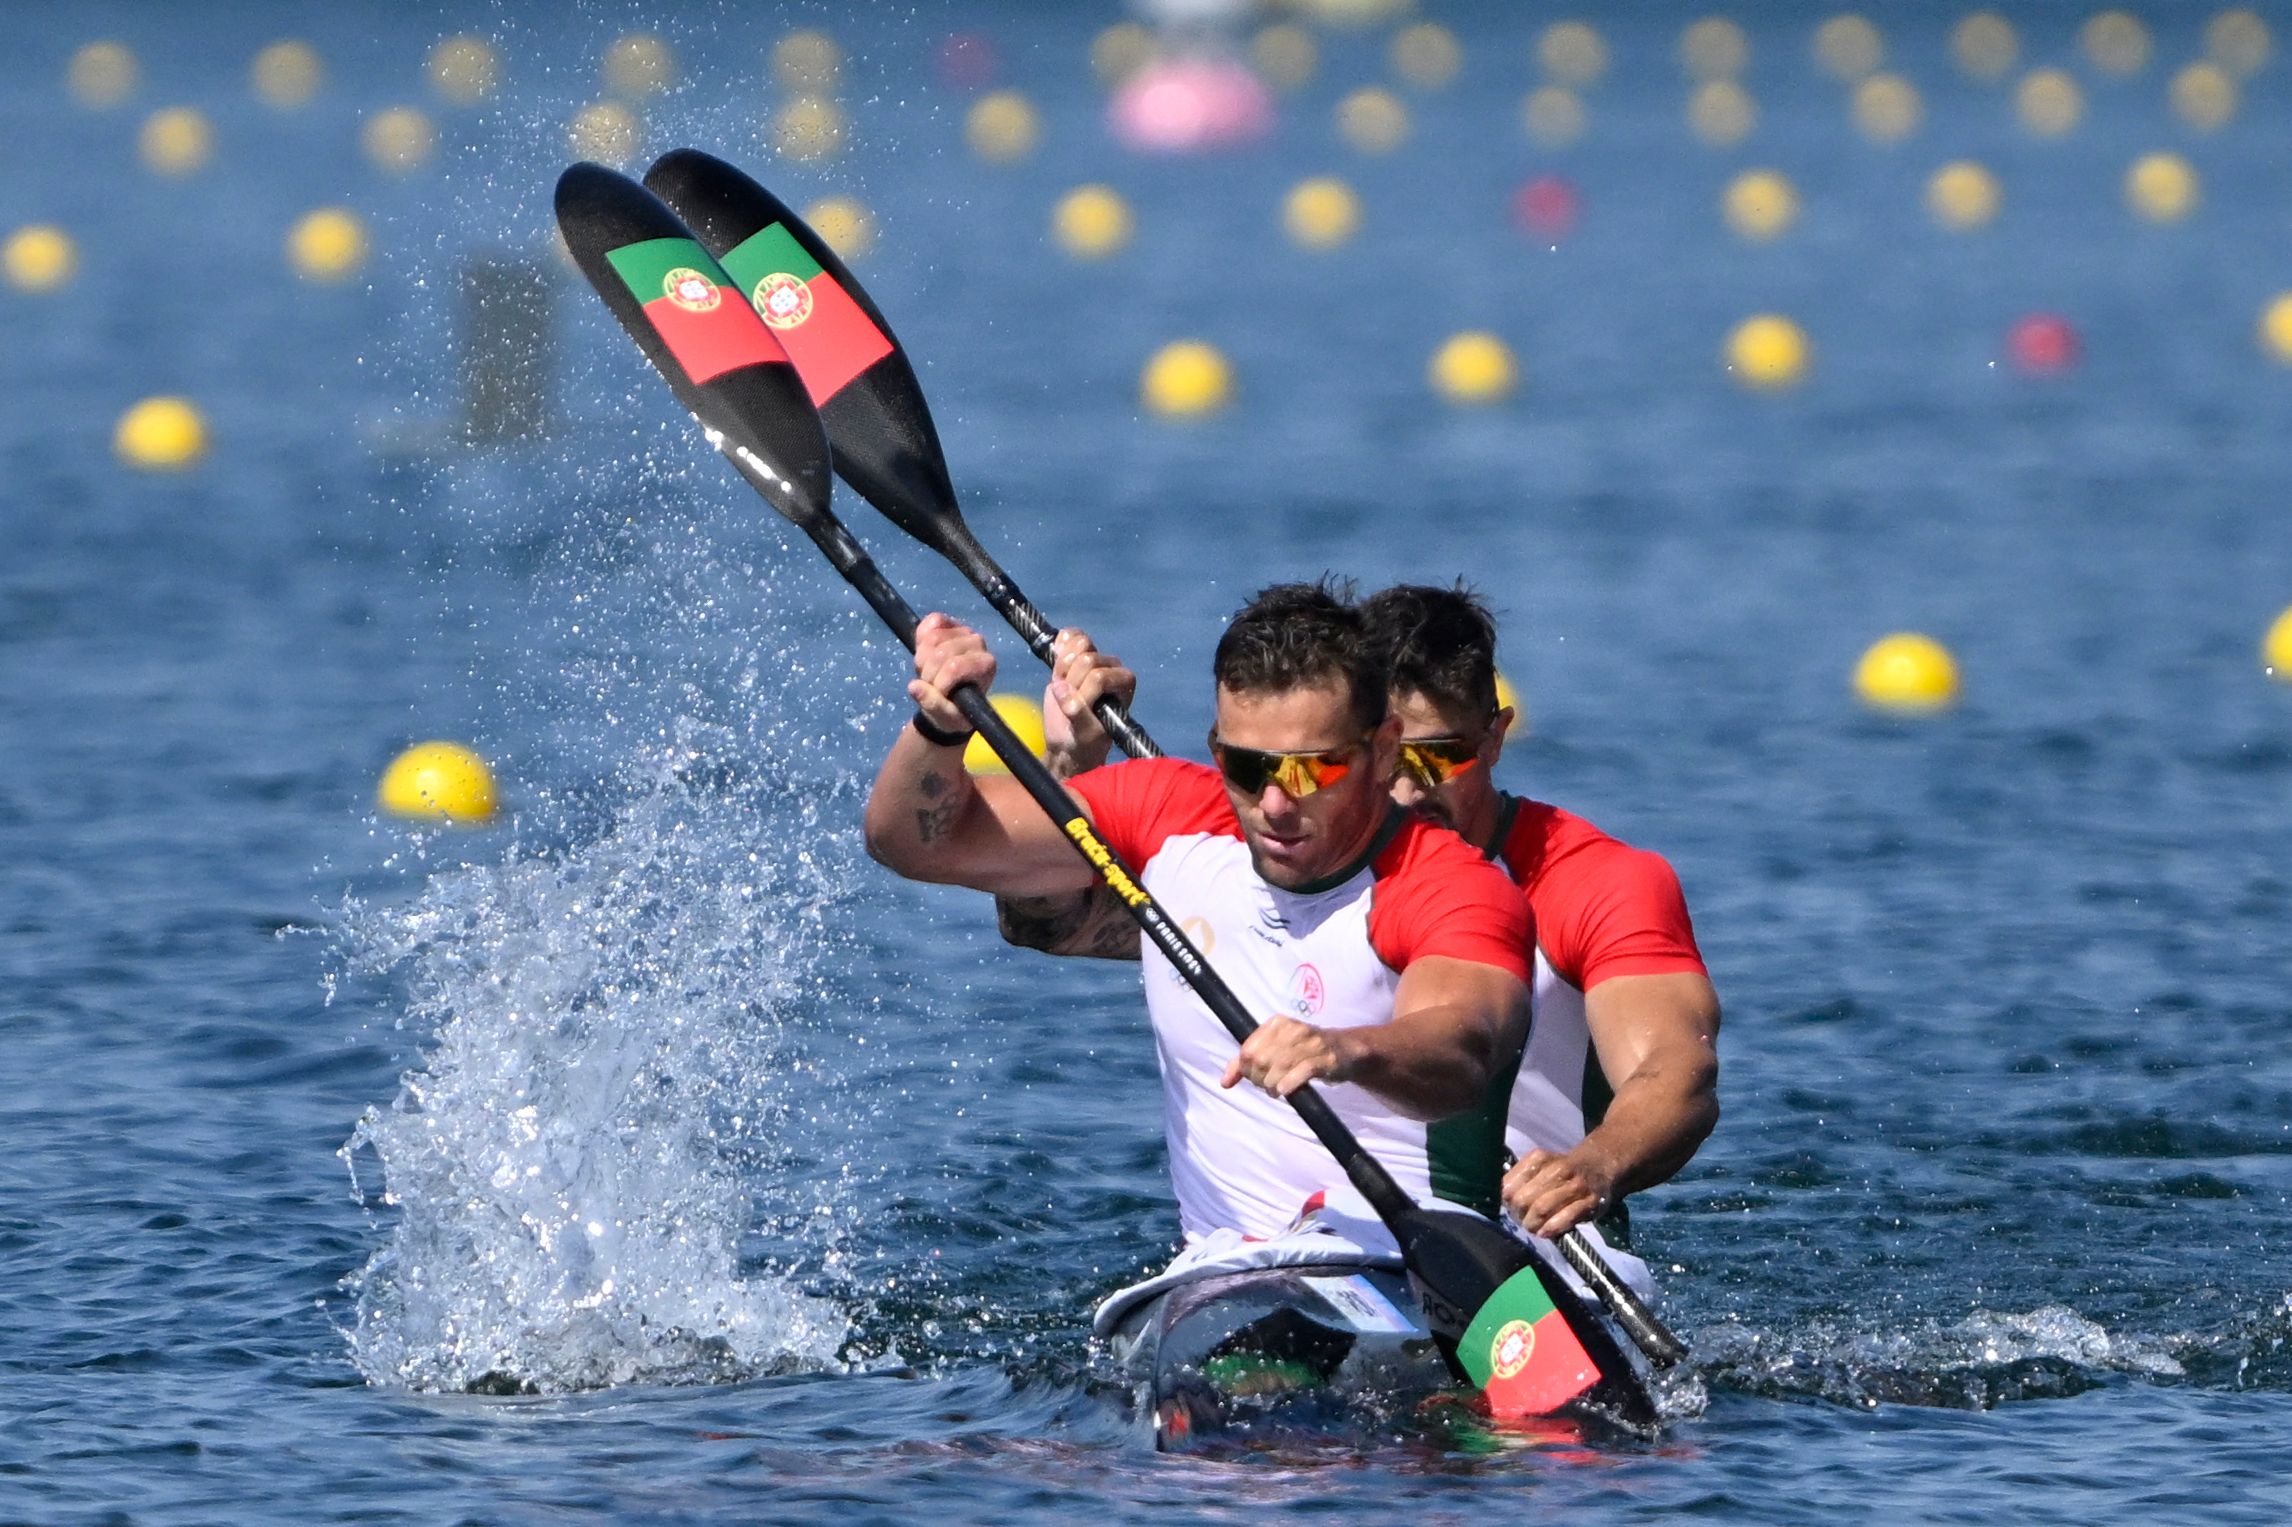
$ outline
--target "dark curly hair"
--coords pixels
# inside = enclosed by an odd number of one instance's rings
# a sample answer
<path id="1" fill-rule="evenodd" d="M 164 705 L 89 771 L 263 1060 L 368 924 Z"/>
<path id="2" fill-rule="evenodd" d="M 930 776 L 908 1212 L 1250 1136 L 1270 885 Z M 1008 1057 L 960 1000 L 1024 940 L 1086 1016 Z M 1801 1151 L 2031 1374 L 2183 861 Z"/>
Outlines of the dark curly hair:
<path id="1" fill-rule="evenodd" d="M 1389 686 L 1397 692 L 1421 694 L 1446 708 L 1493 714 L 1497 708 L 1495 622 L 1485 602 L 1460 581 L 1452 587 L 1403 584 L 1381 591 L 1359 604 L 1378 663 L 1387 673 Z"/>
<path id="2" fill-rule="evenodd" d="M 1240 693 L 1278 693 L 1340 680 L 1348 686 L 1354 718 L 1365 732 L 1381 724 L 1387 711 L 1387 675 L 1368 634 L 1351 582 L 1326 574 L 1317 582 L 1282 584 L 1262 589 L 1235 615 L 1218 643 L 1212 669 L 1218 687 Z"/>

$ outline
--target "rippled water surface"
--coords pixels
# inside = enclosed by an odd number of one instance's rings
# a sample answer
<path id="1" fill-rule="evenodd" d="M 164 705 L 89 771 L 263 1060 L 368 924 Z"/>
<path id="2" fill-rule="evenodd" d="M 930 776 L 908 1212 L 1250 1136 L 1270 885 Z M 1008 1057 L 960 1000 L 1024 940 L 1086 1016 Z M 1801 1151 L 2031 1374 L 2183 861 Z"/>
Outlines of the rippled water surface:
<path id="1" fill-rule="evenodd" d="M 1327 126 L 1338 94 L 1384 73 L 1382 34 L 1335 38 L 1269 145 L 1218 162 L 1135 162 L 1106 141 L 1085 56 L 1110 6 L 227 9 L 20 4 L 0 102 L 6 218 L 70 227 L 82 272 L 62 296 L 0 295 L 0 1065 L 0 1520 L 35 1522 L 993 1520 L 1331 1514 L 1424 1519 L 2281 1521 L 2292 1398 L 2286 932 L 2292 914 L 2292 692 L 2257 672 L 2259 633 L 2292 596 L 2290 372 L 2250 340 L 2287 267 L 2283 64 L 2248 80 L 2238 120 L 2200 140 L 2167 112 L 2163 81 L 2199 48 L 2200 10 L 2160 13 L 2148 72 L 2113 85 L 2078 61 L 2072 11 L 2017 9 L 2026 55 L 2087 77 L 2088 119 L 2060 144 L 2020 137 L 2005 100 L 1950 73 L 1945 10 L 1890 8 L 1894 64 L 1928 92 L 1924 130 L 1892 151 L 1861 144 L 1804 51 L 1816 9 L 1749 10 L 1760 135 L 1721 154 L 1685 134 L 1671 7 L 1616 21 L 1583 146 L 1550 156 L 1518 135 L 1534 31 L 1508 6 L 1429 5 L 1465 42 L 1468 69 L 1390 159 L 1358 157 Z M 1087 1327 L 1091 1303 L 1169 1251 L 1157 1084 L 1131 975 L 1006 952 L 976 899 L 893 883 L 857 851 L 861 791 L 903 715 L 898 648 L 717 462 L 547 246 L 547 193 L 604 44 L 643 23 L 678 49 L 686 83 L 645 110 L 647 152 L 690 140 L 750 163 L 796 200 L 857 193 L 880 228 L 862 272 L 921 364 L 975 526 L 1043 607 L 1136 659 L 1160 736 L 1200 736 L 1215 631 L 1257 583 L 1336 568 L 1373 582 L 1470 574 L 1496 600 L 1532 723 L 1504 778 L 1673 857 L 1726 1003 L 1724 1124 L 1636 1221 L 1697 1362 L 1658 1441 L 1445 1449 L 1412 1426 L 1214 1461 L 1158 1458 Z M 454 444 L 459 267 L 480 250 L 527 260 L 555 306 L 550 433 L 486 452 Z M 758 60 L 798 21 L 844 35 L 853 149 L 838 165 L 773 167 Z M 359 157 L 363 114 L 420 98 L 426 49 L 463 27 L 502 38 L 513 89 L 490 107 L 438 110 L 440 158 L 400 181 Z M 419 832 L 371 816 L 373 780 L 396 748 L 426 735 L 467 738 L 498 764 L 511 815 L 480 833 Z M 975 162 L 931 57 L 956 26 L 982 29 L 1044 114 L 1041 151 L 1008 169 Z M 1869 640 L 1907 626 L 1949 641 L 1967 672 L 1965 703 L 1924 724 L 1858 714 L 1844 678 Z M 1225 348 L 1241 382 L 1227 415 L 1187 429 L 1137 417 L 1135 376 L 1157 344 L 1190 334 Z M 194 473 L 138 477 L 109 458 L 110 421 L 137 396 L 196 398 L 216 445 Z M 1520 350 L 1523 393 L 1489 413 L 1435 404 L 1422 367 L 1444 334 L 1486 326 Z M 1726 328 L 1763 309 L 1792 313 L 1818 345 L 1804 388 L 1750 397 L 1718 369 Z M 370 219 L 378 259 L 346 288 L 295 283 L 277 253 L 294 217 L 339 201 Z M 1109 266 L 1070 265 L 1040 233 L 1059 193 L 1102 178 L 1132 199 L 1138 240 Z M 1284 243 L 1273 209 L 1297 178 L 1349 175 L 1369 210 L 1357 243 L 1317 258 Z M 1728 176 L 1755 163 L 1786 169 L 1807 203 L 1791 238 L 1743 247 L 1715 215 Z M 2142 227 L 2118 203 L 2124 166 L 2156 146 L 2189 153 L 2207 200 L 2184 226 Z M 1973 238 L 1932 229 L 1919 200 L 1932 167 L 1971 155 L 1999 173 L 2009 214 Z M 215 163 L 178 182 L 135 165 L 141 114 L 179 101 L 211 113 Z M 292 31 L 322 50 L 331 83 L 294 117 L 246 95 L 246 58 Z M 145 83 L 130 108 L 89 114 L 60 85 L 71 49 L 104 33 L 138 49 Z M 1524 242 L 1505 209 L 1524 176 L 1557 166 L 1582 188 L 1584 224 L 1557 250 Z M 2041 383 L 1998 361 L 2006 324 L 2040 307 L 2081 325 L 2086 364 Z M 952 574 L 855 505 L 851 520 L 918 604 L 984 615 Z"/>

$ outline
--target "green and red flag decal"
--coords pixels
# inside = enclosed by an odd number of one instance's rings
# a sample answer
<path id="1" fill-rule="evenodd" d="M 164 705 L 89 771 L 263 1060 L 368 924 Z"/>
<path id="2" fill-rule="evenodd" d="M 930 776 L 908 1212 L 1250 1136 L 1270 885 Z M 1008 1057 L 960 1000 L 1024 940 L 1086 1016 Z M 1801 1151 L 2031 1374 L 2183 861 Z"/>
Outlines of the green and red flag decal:
<path id="1" fill-rule="evenodd" d="M 1588 1392 L 1601 1378 L 1600 1371 L 1554 1304 L 1536 1268 L 1528 1267 L 1513 1275 L 1486 1301 L 1458 1343 L 1457 1356 L 1468 1377 L 1479 1387 L 1496 1419 L 1511 1419 L 1548 1414 Z"/>
<path id="2" fill-rule="evenodd" d="M 790 356 L 815 406 L 822 407 L 860 374 L 893 351 L 892 342 L 857 303 L 780 222 L 770 224 L 725 254 L 722 266 Z"/>
<path id="3" fill-rule="evenodd" d="M 606 259 L 634 295 L 674 359 L 696 385 L 745 365 L 787 361 L 787 354 L 715 262 L 696 241 L 673 237 L 641 241 L 606 252 Z"/>

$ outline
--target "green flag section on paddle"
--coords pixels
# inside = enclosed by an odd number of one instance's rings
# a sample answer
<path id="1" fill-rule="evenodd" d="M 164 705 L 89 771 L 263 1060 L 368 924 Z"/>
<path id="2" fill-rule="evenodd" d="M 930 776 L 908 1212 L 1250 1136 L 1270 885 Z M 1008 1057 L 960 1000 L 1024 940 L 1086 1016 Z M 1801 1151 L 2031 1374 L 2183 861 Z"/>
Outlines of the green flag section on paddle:
<path id="1" fill-rule="evenodd" d="M 694 240 L 673 237 L 642 241 L 608 251 L 605 258 L 636 298 L 673 357 L 696 386 L 744 365 L 786 361 L 788 356 L 706 251 Z"/>
<path id="2" fill-rule="evenodd" d="M 1456 1357 L 1473 1383 L 1480 1387 L 1493 1415 L 1500 1420 L 1545 1415 L 1590 1391 L 1600 1381 L 1600 1371 L 1552 1301 L 1537 1270 L 1531 1266 L 1511 1276 L 1481 1308 L 1458 1343 Z"/>
<path id="3" fill-rule="evenodd" d="M 725 254 L 722 266 L 787 351 L 816 406 L 823 406 L 861 373 L 893 351 L 891 341 L 781 223 L 770 224 Z"/>

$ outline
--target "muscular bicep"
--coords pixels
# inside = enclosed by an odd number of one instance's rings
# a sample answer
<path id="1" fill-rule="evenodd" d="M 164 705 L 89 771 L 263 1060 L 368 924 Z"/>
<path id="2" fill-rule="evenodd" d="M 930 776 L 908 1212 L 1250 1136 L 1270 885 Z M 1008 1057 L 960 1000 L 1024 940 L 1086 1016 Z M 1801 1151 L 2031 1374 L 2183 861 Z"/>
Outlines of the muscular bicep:
<path id="1" fill-rule="evenodd" d="M 1529 1015 L 1529 994 L 1527 986 L 1508 970 L 1472 960 L 1432 955 L 1412 961 L 1402 973 L 1395 999 L 1394 1022 L 1424 1025 L 1427 1039 L 1442 1040 L 1461 1047 L 1477 1065 L 1491 1067 L 1517 1050 L 1525 1040 Z"/>
<path id="2" fill-rule="evenodd" d="M 1717 1068 L 1716 1041 L 1721 1015 L 1717 993 L 1706 975 L 1682 972 L 1617 976 L 1598 983 L 1586 995 L 1586 1019 L 1602 1069 L 1617 1086 L 1644 1068 L 1656 1067 L 1701 1075 L 1703 1085 L 1715 1084 Z"/>
<path id="3" fill-rule="evenodd" d="M 932 851 L 931 861 L 912 878 L 962 885 L 1009 897 L 1042 897 L 1079 893 L 1098 881 L 1060 823 L 1054 822 L 1019 782 L 1006 776 L 989 775 L 976 778 L 972 792 L 949 789 L 943 797 L 924 796 L 914 804 L 914 838 Z M 1087 808 L 1074 800 L 1074 812 L 1088 818 Z"/>
<path id="4" fill-rule="evenodd" d="M 1003 897 L 997 898 L 998 928 L 1007 943 L 1056 955 L 1134 961 L 1140 959 L 1141 930 L 1123 902 L 1101 881 L 1083 891 L 1044 897 Z"/>

